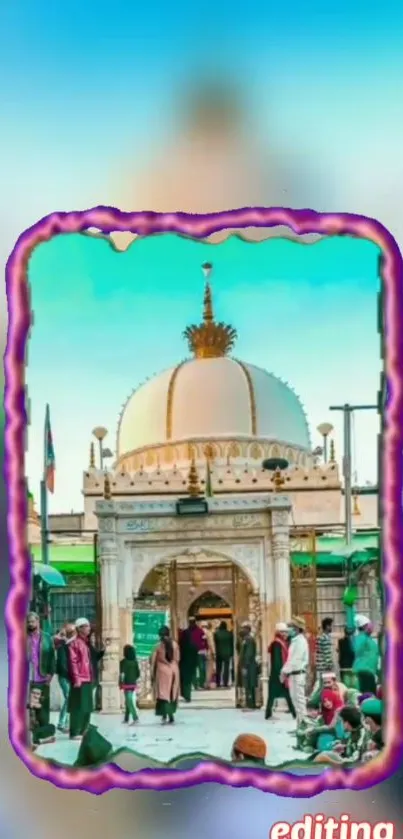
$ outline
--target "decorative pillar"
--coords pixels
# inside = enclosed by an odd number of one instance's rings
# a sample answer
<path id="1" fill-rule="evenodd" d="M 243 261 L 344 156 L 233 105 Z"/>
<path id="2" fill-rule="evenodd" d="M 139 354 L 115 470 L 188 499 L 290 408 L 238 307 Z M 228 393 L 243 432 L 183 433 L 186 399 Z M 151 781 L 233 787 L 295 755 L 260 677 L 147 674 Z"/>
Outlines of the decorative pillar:
<path id="1" fill-rule="evenodd" d="M 119 672 L 120 650 L 120 638 L 118 592 L 118 553 L 115 529 L 115 521 L 113 516 L 109 515 L 108 517 L 99 517 L 99 560 L 101 572 L 102 620 L 102 638 L 105 645 L 105 652 L 102 662 L 101 694 L 102 698 L 102 712 L 107 713 L 120 713 Z"/>
<path id="2" fill-rule="evenodd" d="M 291 585 L 289 523 L 289 513 L 290 505 L 286 502 L 281 509 L 272 509 L 272 516 L 271 543 L 273 566 L 274 587 L 275 599 L 275 618 L 276 622 L 289 621 L 291 616 Z M 288 502 L 288 498 L 284 500 Z"/>

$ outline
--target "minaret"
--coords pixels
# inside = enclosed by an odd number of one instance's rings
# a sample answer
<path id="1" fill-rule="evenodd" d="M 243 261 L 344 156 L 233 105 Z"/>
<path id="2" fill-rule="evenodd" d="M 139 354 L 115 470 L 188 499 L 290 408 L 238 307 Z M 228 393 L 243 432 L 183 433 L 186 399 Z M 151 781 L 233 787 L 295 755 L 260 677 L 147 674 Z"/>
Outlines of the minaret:
<path id="1" fill-rule="evenodd" d="M 95 467 L 95 447 L 93 442 L 91 442 L 90 447 L 89 469 L 94 469 Z"/>
<path id="2" fill-rule="evenodd" d="M 105 473 L 104 478 L 104 487 L 103 496 L 105 500 L 111 500 L 112 496 L 111 490 L 110 479 L 108 473 Z"/>
<path id="3" fill-rule="evenodd" d="M 192 458 L 188 475 L 188 493 L 191 498 L 199 498 L 201 495 L 201 490 L 200 488 L 198 474 L 194 457 Z"/>

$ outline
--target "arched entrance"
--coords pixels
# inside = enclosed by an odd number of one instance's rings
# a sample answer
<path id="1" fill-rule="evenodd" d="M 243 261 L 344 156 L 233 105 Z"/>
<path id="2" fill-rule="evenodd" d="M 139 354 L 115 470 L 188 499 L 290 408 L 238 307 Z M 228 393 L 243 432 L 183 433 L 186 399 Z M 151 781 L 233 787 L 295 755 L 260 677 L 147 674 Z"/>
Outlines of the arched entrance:
<path id="1" fill-rule="evenodd" d="M 188 611 L 188 617 L 194 617 L 198 620 L 210 621 L 214 630 L 217 624 L 222 620 L 232 621 L 233 615 L 233 611 L 231 603 L 218 594 L 211 590 L 207 590 L 195 598 L 190 605 Z"/>
<path id="2" fill-rule="evenodd" d="M 137 646 L 136 630 L 150 636 L 153 631 L 157 634 L 156 623 L 169 623 L 174 638 L 178 639 L 180 630 L 187 626 L 189 616 L 212 623 L 211 630 L 213 633 L 221 620 L 225 620 L 234 635 L 234 652 L 232 674 L 237 675 L 240 631 L 243 623 L 250 622 L 256 640 L 257 656 L 262 657 L 262 625 L 259 594 L 254 588 L 251 581 L 241 567 L 226 556 L 201 551 L 170 556 L 151 569 L 143 580 L 133 605 L 133 617 L 134 641 Z M 237 684 L 232 705 L 245 706 L 245 697 L 241 686 Z M 257 693 L 257 705 L 262 705 L 262 690 L 259 682 Z"/>

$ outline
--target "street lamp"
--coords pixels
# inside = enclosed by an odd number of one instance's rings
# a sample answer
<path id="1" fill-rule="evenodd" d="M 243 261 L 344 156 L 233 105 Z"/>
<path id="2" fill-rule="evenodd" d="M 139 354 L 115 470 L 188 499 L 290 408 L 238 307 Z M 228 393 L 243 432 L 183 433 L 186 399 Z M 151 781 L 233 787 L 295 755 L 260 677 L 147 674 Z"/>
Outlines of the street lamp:
<path id="1" fill-rule="evenodd" d="M 99 426 L 94 428 L 92 432 L 93 435 L 98 442 L 99 450 L 100 466 L 100 470 L 103 471 L 103 462 L 104 456 L 103 441 L 108 434 L 108 430 L 103 427 Z"/>
<path id="2" fill-rule="evenodd" d="M 329 436 L 334 429 L 333 425 L 327 422 L 325 422 L 320 424 L 317 428 L 318 433 L 321 435 L 323 442 L 323 453 L 324 463 L 328 463 L 328 449 L 327 444 Z"/>

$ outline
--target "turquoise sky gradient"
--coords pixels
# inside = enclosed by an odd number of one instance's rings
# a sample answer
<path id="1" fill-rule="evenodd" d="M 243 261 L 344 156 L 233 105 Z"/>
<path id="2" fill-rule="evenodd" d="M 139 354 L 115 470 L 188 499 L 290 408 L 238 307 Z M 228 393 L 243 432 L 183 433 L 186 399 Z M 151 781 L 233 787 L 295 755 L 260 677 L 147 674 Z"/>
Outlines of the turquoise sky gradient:
<path id="1" fill-rule="evenodd" d="M 315 429 L 319 422 L 329 419 L 328 405 L 348 401 L 374 403 L 379 385 L 379 339 L 376 329 L 376 295 L 380 284 L 377 272 L 378 248 L 371 243 L 347 238 L 329 239 L 311 246 L 279 240 L 249 244 L 234 238 L 218 245 L 209 245 L 166 234 L 135 242 L 126 253 L 116 253 L 107 242 L 80 235 L 59 237 L 38 247 L 32 255 L 29 271 L 35 323 L 29 343 L 28 380 L 32 419 L 28 439 L 27 474 L 35 495 L 41 477 L 44 408 L 50 402 L 57 464 L 56 492 L 51 504 L 53 512 L 81 508 L 81 472 L 87 468 L 92 427 L 101 423 L 109 429 L 108 446 L 114 450 L 118 414 L 128 394 L 144 380 L 189 355 L 182 334 L 185 326 L 201 318 L 203 290 L 202 262 L 211 261 L 215 265 L 212 279 L 216 317 L 236 326 L 239 336 L 234 355 L 262 367 L 287 380 L 301 397 L 307 411 L 315 445 L 318 441 Z M 358 417 L 355 433 L 355 467 L 360 481 L 376 479 L 377 416 Z M 330 419 L 339 429 L 340 417 L 331 415 Z M 340 456 L 341 436 L 337 433 L 337 446 Z"/>

